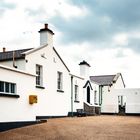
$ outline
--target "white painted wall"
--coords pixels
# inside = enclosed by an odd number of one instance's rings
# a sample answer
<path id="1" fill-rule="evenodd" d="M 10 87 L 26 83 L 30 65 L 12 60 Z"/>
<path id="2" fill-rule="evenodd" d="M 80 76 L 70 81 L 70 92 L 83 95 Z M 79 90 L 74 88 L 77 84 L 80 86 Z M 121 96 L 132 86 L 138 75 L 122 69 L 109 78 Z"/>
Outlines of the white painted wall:
<path id="1" fill-rule="evenodd" d="M 117 113 L 119 112 L 118 103 L 118 96 L 124 96 L 125 99 L 126 97 L 126 112 L 124 113 L 140 113 L 140 89 L 130 89 L 124 88 L 123 83 L 121 79 L 121 77 L 119 77 L 119 78 L 115 84 L 110 88 L 107 87 L 109 86 L 104 86 L 103 88 L 103 92 L 102 96 L 103 100 L 102 101 L 101 112 L 104 113 Z M 107 90 L 110 89 L 110 92 Z"/>
<path id="2" fill-rule="evenodd" d="M 126 98 L 126 113 L 140 113 L 140 89 L 138 88 L 130 88 L 132 89 L 128 88 L 124 88 L 126 89 L 115 89 L 112 94 L 114 94 L 116 98 L 118 99 L 119 94 L 120 95 L 125 96 Z M 118 100 L 116 101 L 117 107 L 118 105 Z"/>
<path id="3" fill-rule="evenodd" d="M 44 31 L 40 33 L 40 46 L 47 44 L 51 46 L 53 46 L 53 35 L 47 31 Z"/>
<path id="4" fill-rule="evenodd" d="M 102 99 L 101 112 L 104 113 L 118 113 L 118 108 L 116 103 L 117 103 L 118 98 L 115 98 L 117 97 L 113 94 L 112 89 L 109 93 L 108 88 L 108 86 L 105 86 L 104 88 L 103 86 Z"/>
<path id="5" fill-rule="evenodd" d="M 36 88 L 36 91 L 39 98 L 39 101 L 37 105 L 38 110 L 37 112 L 37 116 L 66 116 L 71 110 L 71 81 L 70 76 L 68 71 L 59 58 L 56 54 L 51 46 L 49 46 L 45 45 L 47 46 L 26 56 L 26 60 L 28 60 L 28 63 L 26 63 L 26 71 L 33 73 L 35 73 L 36 69 L 36 64 L 42 65 L 43 67 L 43 87 L 44 85 L 45 89 L 40 89 Z M 59 71 L 63 73 L 63 87 L 64 93 L 58 92 L 57 91 L 57 71 Z M 46 58 L 41 57 L 41 54 L 44 54 Z"/>
<path id="6" fill-rule="evenodd" d="M 15 60 L 15 64 L 17 67 L 17 69 L 24 70 L 25 70 L 25 63 L 26 65 L 25 59 L 17 59 L 19 60 Z M 6 61 L 0 62 L 1 65 L 8 66 L 13 68 L 13 61 L 11 59 L 10 61 Z"/>
<path id="7" fill-rule="evenodd" d="M 80 64 L 80 76 L 85 78 L 85 81 L 89 80 L 89 69 L 90 67 L 86 65 L 82 64 L 81 66 Z"/>
<path id="8" fill-rule="evenodd" d="M 91 100 L 92 100 L 92 104 L 96 106 L 97 105 L 99 105 L 99 85 L 96 84 L 92 82 L 91 83 L 93 90 L 93 96 Z M 95 91 L 97 91 L 96 96 L 96 102 L 95 99 Z"/>
<path id="9" fill-rule="evenodd" d="M 118 98 L 116 98 L 116 97 L 113 93 L 112 91 L 115 89 L 123 89 L 124 87 L 123 82 L 121 78 L 121 77 L 120 75 L 118 79 L 110 88 L 109 86 L 105 86 L 103 87 L 102 98 L 101 112 L 104 113 L 117 113 L 118 111 L 118 105 L 116 104 L 118 100 Z"/>
<path id="10" fill-rule="evenodd" d="M 17 94 L 20 95 L 20 98 L 2 97 L 0 95 L 0 122 L 6 122 L 23 121 L 33 121 L 37 118 L 35 118 L 36 110 L 36 104 L 30 105 L 29 102 L 29 95 L 35 94 L 36 96 L 35 86 L 35 82 L 34 84 L 35 78 L 35 76 L 33 76 L 17 72 L 18 71 L 13 71 L 6 69 L 2 69 L 4 68 L 0 67 L 0 80 L 3 81 L 9 82 L 16 83 L 17 87 Z"/>
<path id="11" fill-rule="evenodd" d="M 84 79 L 82 79 L 77 77 L 73 77 L 73 112 L 76 112 L 78 108 L 79 109 L 83 109 L 83 98 L 84 100 L 83 93 L 83 89 Z M 75 102 L 75 90 L 74 86 L 77 85 L 78 85 L 78 89 L 79 89 L 78 93 L 78 97 L 79 101 L 78 99 L 79 102 Z"/>

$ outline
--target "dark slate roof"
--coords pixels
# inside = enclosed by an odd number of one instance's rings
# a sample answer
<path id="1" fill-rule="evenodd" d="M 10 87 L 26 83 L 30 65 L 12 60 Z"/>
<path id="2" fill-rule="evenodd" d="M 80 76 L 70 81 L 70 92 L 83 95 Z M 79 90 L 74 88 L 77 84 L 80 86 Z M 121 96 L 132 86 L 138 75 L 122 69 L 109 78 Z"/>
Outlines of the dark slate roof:
<path id="1" fill-rule="evenodd" d="M 94 82 L 100 85 L 106 86 L 107 85 L 111 85 L 114 81 L 114 79 L 116 75 L 102 75 L 98 76 L 90 76 L 90 80 L 93 82 Z"/>
<path id="2" fill-rule="evenodd" d="M 12 51 L 0 52 L 0 61 L 5 61 L 14 59 L 13 58 L 13 54 L 15 59 L 20 59 L 25 58 L 25 55 L 21 53 L 28 51 L 32 49 L 33 48 L 28 48 L 28 49 L 14 50 Z"/>

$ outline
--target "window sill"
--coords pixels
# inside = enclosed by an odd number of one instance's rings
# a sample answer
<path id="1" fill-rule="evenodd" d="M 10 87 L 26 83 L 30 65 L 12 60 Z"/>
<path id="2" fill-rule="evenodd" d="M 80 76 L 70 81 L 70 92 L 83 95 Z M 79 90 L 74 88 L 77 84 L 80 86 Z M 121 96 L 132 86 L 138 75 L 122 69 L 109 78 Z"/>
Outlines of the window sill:
<path id="1" fill-rule="evenodd" d="M 75 101 L 77 100 L 73 101 L 76 103 L 80 103 L 80 101 Z"/>
<path id="2" fill-rule="evenodd" d="M 36 88 L 45 89 L 45 87 L 37 85 L 36 84 Z"/>
<path id="3" fill-rule="evenodd" d="M 16 94 L 11 94 L 13 93 L 9 94 L 11 93 L 8 94 L 4 93 L 0 93 L 0 97 L 10 97 L 15 98 L 19 98 L 20 96 Z"/>
<path id="4" fill-rule="evenodd" d="M 57 90 L 57 92 L 65 93 L 64 92 L 63 90 Z"/>

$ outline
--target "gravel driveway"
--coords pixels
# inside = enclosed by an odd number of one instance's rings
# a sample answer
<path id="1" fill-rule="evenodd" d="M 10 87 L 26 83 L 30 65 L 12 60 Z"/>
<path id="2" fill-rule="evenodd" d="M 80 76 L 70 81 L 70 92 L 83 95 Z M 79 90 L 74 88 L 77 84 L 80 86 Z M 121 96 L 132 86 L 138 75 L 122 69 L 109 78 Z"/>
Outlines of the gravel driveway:
<path id="1" fill-rule="evenodd" d="M 128 116 L 117 116 L 100 115 L 102 116 L 82 117 L 67 118 L 55 119 L 49 119 L 48 122 L 31 126 L 15 129 L 3 132 L 0 133 L 0 140 L 49 140 L 47 139 L 54 140 L 140 140 L 140 117 Z"/>

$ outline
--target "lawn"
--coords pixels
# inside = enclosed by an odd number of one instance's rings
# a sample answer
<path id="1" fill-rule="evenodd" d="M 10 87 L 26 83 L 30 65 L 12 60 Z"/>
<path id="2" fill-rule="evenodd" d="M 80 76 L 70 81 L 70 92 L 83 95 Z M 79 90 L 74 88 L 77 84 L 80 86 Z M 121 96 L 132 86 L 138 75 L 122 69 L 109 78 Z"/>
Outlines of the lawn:
<path id="1" fill-rule="evenodd" d="M 83 117 L 65 118 L 53 119 L 49 119 L 48 122 L 30 126 L 25 127 L 11 130 L 3 132 L 0 133 L 0 140 L 49 140 L 47 139 L 54 140 L 140 140 L 140 117 L 132 116 L 117 116 L 100 115 L 102 116 Z"/>

